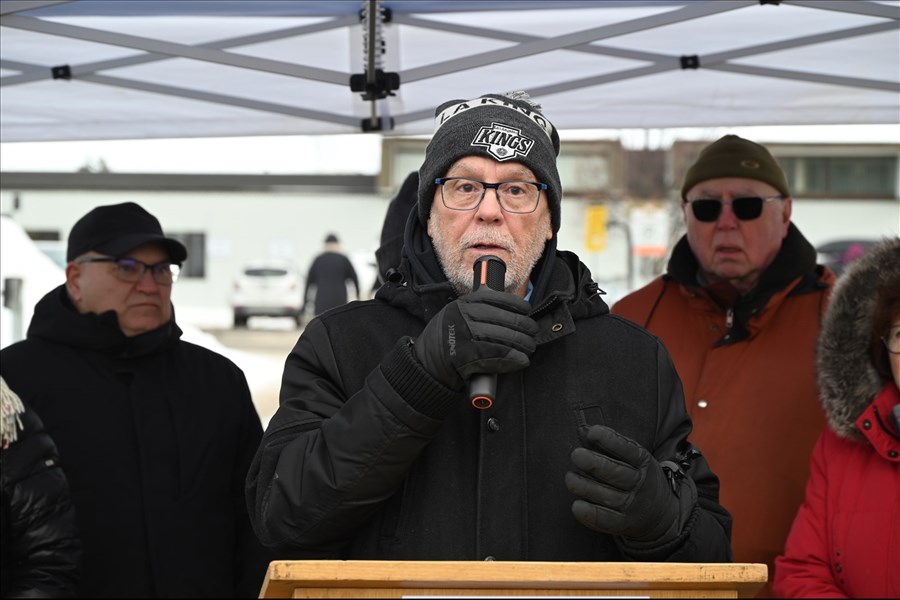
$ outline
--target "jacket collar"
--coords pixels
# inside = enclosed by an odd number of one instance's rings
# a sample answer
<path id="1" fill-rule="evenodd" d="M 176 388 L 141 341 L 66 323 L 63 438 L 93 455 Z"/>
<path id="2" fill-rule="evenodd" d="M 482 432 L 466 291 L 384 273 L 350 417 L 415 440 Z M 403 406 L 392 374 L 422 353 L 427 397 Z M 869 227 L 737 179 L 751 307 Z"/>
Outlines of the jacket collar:
<path id="1" fill-rule="evenodd" d="M 816 271 L 816 250 L 795 226 L 790 222 L 787 234 L 778 253 L 769 267 L 762 272 L 757 286 L 744 296 L 751 302 L 758 298 L 768 297 L 776 291 L 783 289 L 797 277 Z M 702 287 L 698 280 L 699 264 L 689 245 L 686 234 L 677 242 L 667 266 L 667 274 L 679 284 L 689 287 L 698 288 Z"/>
<path id="2" fill-rule="evenodd" d="M 178 341 L 183 331 L 175 324 L 174 307 L 172 320 L 155 330 L 131 337 L 124 336 L 119 327 L 116 312 L 110 311 L 100 314 L 93 313 L 79 314 L 69 297 L 64 283 L 43 297 L 35 307 L 34 315 L 28 329 L 27 337 L 41 339 L 86 350 L 97 351 L 117 358 L 133 358 L 150 354 L 168 348 Z"/>
<path id="3" fill-rule="evenodd" d="M 702 285 L 699 278 L 700 266 L 689 245 L 686 234 L 677 242 L 667 267 L 666 278 L 671 279 L 692 292 L 703 294 L 722 309 L 732 311 L 732 325 L 727 335 L 716 344 L 725 345 L 739 342 L 750 337 L 751 332 L 748 328 L 748 323 L 752 316 L 761 313 L 775 296 L 797 295 L 812 292 L 828 286 L 820 280 L 825 268 L 816 264 L 816 250 L 791 222 L 787 234 L 778 253 L 770 266 L 763 271 L 757 284 L 750 292 L 742 296 L 726 285 L 716 284 Z"/>
<path id="4" fill-rule="evenodd" d="M 875 451 L 885 459 L 894 462 L 900 463 L 900 435 L 895 428 L 891 416 L 891 412 L 894 406 L 900 403 L 900 391 L 894 383 L 888 382 L 878 394 L 873 401 L 856 420 L 855 424 L 856 428 L 871 444 Z"/>

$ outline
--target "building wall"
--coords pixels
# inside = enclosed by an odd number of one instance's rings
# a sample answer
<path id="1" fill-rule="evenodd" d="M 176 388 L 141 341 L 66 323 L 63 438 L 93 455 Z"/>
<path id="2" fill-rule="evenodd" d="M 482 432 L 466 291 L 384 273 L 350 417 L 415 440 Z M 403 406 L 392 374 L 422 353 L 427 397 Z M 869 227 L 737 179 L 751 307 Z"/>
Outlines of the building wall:
<path id="1" fill-rule="evenodd" d="M 27 230 L 57 230 L 64 241 L 72 224 L 92 207 L 127 201 L 137 202 L 159 218 L 166 232 L 206 234 L 206 273 L 203 279 L 181 278 L 172 293 L 180 320 L 188 320 L 200 326 L 229 326 L 231 317 L 228 301 L 234 275 L 245 261 L 271 257 L 292 259 L 304 275 L 329 231 L 336 233 L 357 268 L 364 293 L 370 290 L 375 279 L 374 258 L 389 198 L 376 195 L 279 192 L 92 191 L 20 190 L 17 210 L 13 207 L 11 191 L 0 192 L 0 210 L 16 219 Z M 564 199 L 558 248 L 577 252 L 613 302 L 633 288 L 647 282 L 665 266 L 666 256 L 629 258 L 629 242 L 637 244 L 646 236 L 661 238 L 669 251 L 672 234 L 677 235 L 681 219 L 677 203 L 614 203 L 609 206 L 610 221 L 629 224 L 629 236 L 621 226 L 608 229 L 606 248 L 598 253 L 585 251 L 585 212 L 592 201 L 576 199 Z M 900 203 L 896 200 L 866 201 L 829 200 L 794 200 L 794 222 L 814 246 L 841 238 L 873 238 L 900 235 Z M 0 256 L 1 261 L 15 260 L 14 256 Z"/>
<path id="2" fill-rule="evenodd" d="M 200 325 L 230 325 L 229 297 L 233 279 L 243 263 L 255 259 L 274 257 L 292 259 L 304 275 L 313 259 L 322 249 L 326 234 L 333 232 L 338 236 L 344 250 L 354 262 L 364 292 L 368 292 L 374 281 L 374 254 L 379 242 L 382 223 L 389 199 L 373 196 L 320 194 L 304 196 L 289 192 L 155 192 L 26 190 L 18 192 L 18 209 L 13 210 L 10 192 L 2 192 L 2 209 L 28 230 L 57 230 L 64 241 L 73 223 L 95 206 L 131 201 L 136 202 L 158 217 L 166 233 L 204 233 L 206 237 L 206 272 L 203 278 L 180 278 L 172 295 L 180 319 L 186 318 Z M 0 260 L 16 260 L 4 255 Z"/>

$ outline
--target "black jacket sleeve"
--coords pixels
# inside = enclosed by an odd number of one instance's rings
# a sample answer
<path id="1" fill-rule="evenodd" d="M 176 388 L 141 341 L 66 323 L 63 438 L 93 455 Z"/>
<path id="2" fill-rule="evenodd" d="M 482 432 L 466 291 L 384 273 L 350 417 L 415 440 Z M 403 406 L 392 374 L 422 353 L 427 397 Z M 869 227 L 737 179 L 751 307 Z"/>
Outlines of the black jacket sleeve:
<path id="1" fill-rule="evenodd" d="M 2 519 L 2 559 L 3 597 L 37 598 L 70 597 L 75 595 L 80 568 L 81 545 L 66 477 L 60 465 L 56 446 L 45 430 L 39 416 L 28 406 L 21 415 L 23 428 L 19 433 L 19 438 L 2 451 L 2 494 L 3 500 Z"/>
<path id="2" fill-rule="evenodd" d="M 427 415 L 410 405 L 387 377 L 403 381 L 409 391 L 416 389 L 416 381 L 435 386 L 417 364 L 402 339 L 367 376 L 363 387 L 348 397 L 342 386 L 342 378 L 321 319 L 310 322 L 286 361 L 279 408 L 269 424 L 248 475 L 247 500 L 255 532 L 263 543 L 293 557 L 339 558 L 341 549 L 357 528 L 399 488 L 410 467 L 440 426 L 440 414 Z M 453 394 L 448 390 L 434 390 L 430 398 L 446 397 L 448 408 Z"/>

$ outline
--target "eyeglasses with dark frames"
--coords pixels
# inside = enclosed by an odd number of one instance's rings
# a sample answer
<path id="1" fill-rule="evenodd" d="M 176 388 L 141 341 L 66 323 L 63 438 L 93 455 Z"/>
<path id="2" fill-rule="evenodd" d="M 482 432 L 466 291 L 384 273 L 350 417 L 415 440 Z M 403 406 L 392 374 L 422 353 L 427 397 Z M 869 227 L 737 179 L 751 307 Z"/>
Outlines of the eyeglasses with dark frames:
<path id="1" fill-rule="evenodd" d="M 483 200 L 488 189 L 494 189 L 501 208 L 508 213 L 519 214 L 527 214 L 535 211 L 539 203 L 541 192 L 549 188 L 545 183 L 515 180 L 493 183 L 489 183 L 477 180 L 459 177 L 445 177 L 435 179 L 435 184 L 440 186 L 442 201 L 445 207 L 452 210 L 467 211 L 476 209 Z"/>
<path id="2" fill-rule="evenodd" d="M 136 259 L 130 258 L 97 257 L 78 260 L 79 264 L 92 263 L 110 263 L 115 265 L 113 275 L 123 282 L 135 283 L 141 280 L 146 272 L 149 271 L 154 281 L 160 286 L 170 286 L 176 281 L 180 272 L 180 264 L 164 261 L 152 265 Z"/>
<path id="3" fill-rule="evenodd" d="M 764 197 L 754 196 L 734 198 L 731 202 L 732 211 L 739 220 L 746 221 L 757 219 L 762 213 L 764 204 L 772 201 L 784 199 L 781 195 Z M 715 222 L 722 213 L 724 201 L 720 199 L 702 199 L 685 200 L 685 203 L 691 205 L 694 216 L 699 222 Z"/>

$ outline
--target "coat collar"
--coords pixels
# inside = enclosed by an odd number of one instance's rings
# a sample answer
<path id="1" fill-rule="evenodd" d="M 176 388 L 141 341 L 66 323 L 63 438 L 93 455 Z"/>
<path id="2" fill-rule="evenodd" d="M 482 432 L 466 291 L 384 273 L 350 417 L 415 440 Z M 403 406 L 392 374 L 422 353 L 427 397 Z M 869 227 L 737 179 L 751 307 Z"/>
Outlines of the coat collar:
<path id="1" fill-rule="evenodd" d="M 716 345 L 728 345 L 748 339 L 753 333 L 751 318 L 757 317 L 774 303 L 782 301 L 785 297 L 813 292 L 828 287 L 834 277 L 823 267 L 816 264 L 816 251 L 792 222 L 781 247 L 772 263 L 762 274 L 755 288 L 743 296 L 729 292 L 725 286 L 715 285 L 701 285 L 698 278 L 700 270 L 699 264 L 689 245 L 686 235 L 682 236 L 673 250 L 664 278 L 673 280 L 683 287 L 686 293 L 707 298 L 724 311 L 731 311 L 732 322 L 727 335 L 720 340 Z"/>
<path id="2" fill-rule="evenodd" d="M 174 307 L 170 321 L 155 330 L 131 337 L 125 336 L 120 329 L 116 314 L 113 310 L 101 314 L 89 313 L 79 313 L 69 298 L 65 283 L 45 295 L 35 307 L 34 315 L 28 329 L 27 336 L 82 349 L 95 351 L 118 358 L 133 358 L 150 354 L 167 348 L 178 342 L 183 331 L 175 324 Z"/>
<path id="3" fill-rule="evenodd" d="M 857 419 L 855 423 L 857 430 L 870 442 L 877 453 L 885 459 L 893 462 L 900 463 L 900 435 L 896 430 L 890 416 L 892 408 L 900 402 L 900 391 L 894 383 L 887 382 L 881 391 Z"/>

